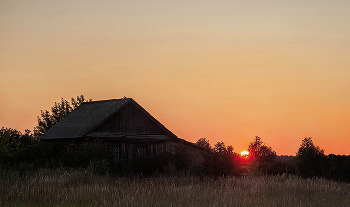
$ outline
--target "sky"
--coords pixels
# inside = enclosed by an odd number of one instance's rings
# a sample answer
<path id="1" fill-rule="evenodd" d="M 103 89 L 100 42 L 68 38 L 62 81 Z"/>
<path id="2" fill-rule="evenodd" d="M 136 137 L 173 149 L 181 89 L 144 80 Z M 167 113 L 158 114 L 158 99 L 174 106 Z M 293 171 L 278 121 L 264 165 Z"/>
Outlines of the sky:
<path id="1" fill-rule="evenodd" d="M 235 152 L 242 152 L 257 135 L 279 155 L 295 155 L 304 137 L 312 137 L 315 144 L 327 153 L 350 155 L 350 1 L 299 0 L 293 1 L 239 1 L 215 0 L 157 1 L 77 0 L 73 1 L 19 0 L 1 0 L 0 6 L 0 126 L 21 130 L 34 128 L 41 110 L 47 110 L 62 98 L 69 100 L 79 95 L 96 100 L 131 97 L 177 136 L 192 142 L 204 137 L 213 145 L 220 140 L 233 147 Z"/>

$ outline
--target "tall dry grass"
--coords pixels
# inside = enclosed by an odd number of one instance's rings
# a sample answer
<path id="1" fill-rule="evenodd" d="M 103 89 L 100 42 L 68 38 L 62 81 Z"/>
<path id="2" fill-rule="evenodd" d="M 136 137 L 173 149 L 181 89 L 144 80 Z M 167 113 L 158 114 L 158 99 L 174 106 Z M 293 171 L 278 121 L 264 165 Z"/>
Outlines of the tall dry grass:
<path id="1" fill-rule="evenodd" d="M 300 179 L 295 177 L 277 176 L 237 177 L 222 178 L 176 177 L 161 177 L 143 178 L 137 177 L 115 178 L 107 176 L 96 176 L 77 171 L 67 174 L 48 171 L 42 171 L 35 174 L 20 178 L 15 176 L 3 174 L 0 181 L 0 206 L 7 206 L 202 206 L 318 206 L 350 206 L 350 183 L 339 183 L 322 179 Z"/>

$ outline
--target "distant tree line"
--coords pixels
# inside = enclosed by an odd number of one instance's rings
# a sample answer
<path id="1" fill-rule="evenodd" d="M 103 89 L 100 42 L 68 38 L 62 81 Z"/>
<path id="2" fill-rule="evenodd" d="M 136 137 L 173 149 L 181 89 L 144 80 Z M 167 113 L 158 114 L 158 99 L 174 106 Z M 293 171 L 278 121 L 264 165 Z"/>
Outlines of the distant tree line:
<path id="1" fill-rule="evenodd" d="M 190 165 L 191 159 L 188 152 L 178 148 L 175 153 L 166 152 L 152 157 L 136 157 L 130 161 L 123 161 L 116 163 L 114 159 L 114 153 L 112 149 L 98 142 L 88 143 L 75 149 L 68 148 L 50 143 L 41 142 L 27 129 L 24 134 L 14 129 L 1 127 L 0 132 L 0 170 L 11 170 L 21 174 L 43 168 L 83 169 L 90 173 L 101 174 L 114 174 L 118 175 L 139 174 L 146 175 L 191 173 L 191 169 Z M 312 177 L 323 177 L 339 181 L 350 182 L 350 156 L 329 154 L 327 157 L 322 150 L 313 144 L 312 138 L 307 138 L 303 139 L 296 156 L 277 156 L 275 152 L 264 144 L 257 136 L 254 141 L 250 143 L 248 151 L 251 153 L 249 157 L 244 157 L 234 152 L 232 146 L 226 146 L 224 142 L 218 142 L 212 147 L 207 139 L 203 138 L 199 139 L 196 144 L 204 148 L 203 151 L 204 162 L 200 171 L 201 175 L 216 176 L 235 175 L 233 176 L 267 174 L 265 175 L 288 174 L 294 174 L 305 178 Z"/>
<path id="2" fill-rule="evenodd" d="M 257 136 L 248 146 L 249 157 L 243 157 L 233 152 L 232 146 L 228 146 L 225 150 L 225 145 L 223 142 L 219 142 L 212 148 L 207 138 L 201 138 L 195 143 L 198 145 L 206 149 L 212 153 L 211 155 L 207 155 L 204 167 L 204 172 L 213 175 L 221 174 L 222 175 L 236 175 L 259 174 L 273 175 L 282 174 L 294 174 L 305 178 L 322 177 L 338 181 L 350 182 L 350 155 L 336 155 L 332 154 L 325 156 L 324 151 L 314 144 L 311 137 L 304 138 L 295 156 L 277 156 L 275 151 L 273 151 L 271 147 L 267 147 L 261 140 L 261 138 Z"/>
<path id="3" fill-rule="evenodd" d="M 206 149 L 210 153 L 205 155 L 204 173 L 212 175 L 233 175 L 256 174 L 262 173 L 267 174 L 277 174 L 281 172 L 275 172 L 275 168 L 279 163 L 276 154 L 271 147 L 267 147 L 261 140 L 260 137 L 256 137 L 254 142 L 251 142 L 248 148 L 249 156 L 247 157 L 243 157 L 239 154 L 235 153 L 231 145 L 226 147 L 224 142 L 217 142 L 213 148 L 206 138 L 200 138 L 195 144 Z"/>
<path id="4" fill-rule="evenodd" d="M 118 164 L 114 159 L 114 153 L 112 149 L 98 142 L 89 143 L 74 149 L 40 141 L 38 136 L 43 133 L 85 101 L 84 96 L 79 96 L 70 102 L 63 99 L 52 107 L 50 111 L 42 111 L 38 119 L 38 126 L 34 127 L 34 132 L 27 130 L 23 133 L 15 129 L 2 127 L 0 131 L 0 170 L 10 170 L 22 174 L 44 168 L 84 169 L 88 172 L 98 174 L 109 174 L 124 175 L 133 174 L 146 175 L 192 173 L 211 176 L 219 176 L 232 175 L 236 176 L 264 174 L 268 175 L 285 174 L 292 174 L 307 178 L 312 177 L 323 177 L 339 181 L 350 182 L 350 156 L 330 154 L 326 156 L 323 150 L 313 144 L 312 137 L 304 138 L 295 156 L 277 156 L 275 151 L 270 147 L 266 146 L 258 135 L 248 146 L 249 156 L 245 157 L 235 153 L 232 145 L 226 146 L 224 142 L 217 142 L 213 147 L 207 138 L 200 138 L 195 144 L 202 147 L 204 160 L 203 165 L 199 171 L 191 171 L 191 158 L 188 152 L 180 148 L 172 152 L 167 152 L 150 157 L 136 157 L 129 161 L 121 160 Z"/>

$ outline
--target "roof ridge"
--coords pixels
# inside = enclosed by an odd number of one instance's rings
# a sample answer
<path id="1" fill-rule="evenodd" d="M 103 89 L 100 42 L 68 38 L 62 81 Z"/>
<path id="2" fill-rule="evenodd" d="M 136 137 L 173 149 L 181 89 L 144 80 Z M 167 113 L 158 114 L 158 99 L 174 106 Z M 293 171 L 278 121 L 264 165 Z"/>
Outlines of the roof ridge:
<path id="1" fill-rule="evenodd" d="M 99 100 L 87 102 L 83 102 L 82 104 L 96 103 L 100 103 L 114 101 L 129 100 L 133 99 L 132 98 L 128 98 L 124 96 L 123 98 L 117 99 L 111 99 Z"/>

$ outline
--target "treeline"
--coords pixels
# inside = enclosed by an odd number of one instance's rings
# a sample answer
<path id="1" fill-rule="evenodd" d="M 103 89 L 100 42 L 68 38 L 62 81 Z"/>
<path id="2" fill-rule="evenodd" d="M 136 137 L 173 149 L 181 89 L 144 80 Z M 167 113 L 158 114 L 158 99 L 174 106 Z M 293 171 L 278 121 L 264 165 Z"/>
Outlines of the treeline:
<path id="1" fill-rule="evenodd" d="M 266 146 L 258 136 L 248 147 L 249 156 L 243 156 L 234 152 L 232 146 L 226 146 L 224 142 L 218 142 L 212 147 L 207 139 L 203 138 L 199 139 L 195 144 L 203 148 L 202 155 L 204 159 L 202 167 L 194 170 L 191 164 L 191 158 L 188 152 L 180 148 L 175 150 L 175 152 L 167 152 L 150 157 L 135 157 L 131 160 L 115 160 L 115 155 L 112 149 L 105 145 L 96 142 L 92 142 L 76 148 L 68 148 L 56 144 L 41 142 L 27 129 L 24 134 L 14 129 L 2 127 L 0 131 L 0 170 L 8 170 L 23 175 L 28 172 L 32 172 L 44 168 L 69 170 L 70 169 L 78 169 L 83 170 L 88 173 L 96 174 L 125 175 L 135 174 L 148 176 L 152 175 L 167 174 L 191 173 L 199 175 L 216 176 L 235 175 L 233 176 L 252 175 L 263 175 L 292 174 L 307 178 L 308 177 L 322 177 L 338 181 L 350 182 L 350 156 L 330 154 L 326 156 L 320 148 L 314 145 L 312 138 L 307 138 L 303 139 L 296 156 L 277 156 L 271 147 Z"/>
<path id="2" fill-rule="evenodd" d="M 267 147 L 261 140 L 260 137 L 256 137 L 254 141 L 250 143 L 248 149 L 249 155 L 241 155 L 234 152 L 232 146 L 228 146 L 226 147 L 224 142 L 218 142 L 212 147 L 208 140 L 205 138 L 200 138 L 195 144 L 202 147 L 208 152 L 205 157 L 203 168 L 203 173 L 211 175 L 249 175 L 266 174 L 270 175 L 277 174 L 290 173 L 294 173 L 295 169 L 293 159 L 281 159 L 277 156 L 275 151 L 273 151 L 271 147 Z"/>
<path id="3" fill-rule="evenodd" d="M 302 140 L 302 143 L 298 151 L 296 156 L 297 164 L 297 174 L 303 177 L 323 177 L 334 180 L 339 181 L 343 181 L 350 182 L 350 156 L 341 155 L 337 155 L 331 154 L 327 156 L 323 153 L 325 152 L 317 146 L 314 145 L 311 137 Z"/>
<path id="4" fill-rule="evenodd" d="M 0 131 L 0 169 L 12 170 L 21 173 L 28 171 L 32 171 L 41 168 L 55 168 L 59 166 L 61 161 L 58 155 L 64 150 L 62 147 L 56 145 L 44 143 L 37 138 L 28 130 L 23 134 L 15 129 L 7 128 L 2 127 Z"/>
<path id="5" fill-rule="evenodd" d="M 212 147 L 207 139 L 203 138 L 199 139 L 196 144 L 206 149 L 211 155 L 207 156 L 204 165 L 204 172 L 213 175 L 226 175 L 230 174 L 235 175 L 256 175 L 263 174 L 267 175 L 288 174 L 293 174 L 304 178 L 323 177 L 337 181 L 350 182 L 350 155 L 337 155 L 331 154 L 327 156 L 322 149 L 314 145 L 311 137 L 304 138 L 295 156 L 277 156 L 275 151 L 273 151 L 271 147 L 266 146 L 261 140 L 260 137 L 255 137 L 255 141 L 251 142 L 248 148 L 249 155 L 245 156 L 240 155 L 234 152 L 232 146 L 226 147 L 223 142 L 219 142 Z"/>

